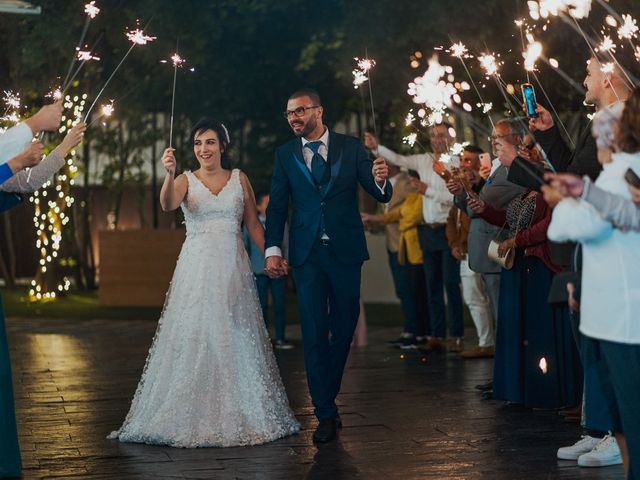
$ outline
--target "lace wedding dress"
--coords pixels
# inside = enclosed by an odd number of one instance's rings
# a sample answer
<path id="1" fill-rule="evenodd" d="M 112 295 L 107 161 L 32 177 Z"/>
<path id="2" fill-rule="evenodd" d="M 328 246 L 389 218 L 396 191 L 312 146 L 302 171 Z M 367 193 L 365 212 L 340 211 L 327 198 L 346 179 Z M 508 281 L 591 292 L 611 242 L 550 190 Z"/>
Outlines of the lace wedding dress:
<path id="1" fill-rule="evenodd" d="M 243 190 L 238 170 L 233 170 L 227 185 L 215 196 L 192 172 L 187 172 L 188 192 L 182 206 L 186 221 L 187 232 L 149 355 L 129 412 L 121 428 L 108 436 L 122 441 L 185 447 L 221 447 L 262 444 L 297 432 L 300 426 L 291 412 L 262 316 L 253 276 L 241 236 L 241 223 L 244 209 Z"/>

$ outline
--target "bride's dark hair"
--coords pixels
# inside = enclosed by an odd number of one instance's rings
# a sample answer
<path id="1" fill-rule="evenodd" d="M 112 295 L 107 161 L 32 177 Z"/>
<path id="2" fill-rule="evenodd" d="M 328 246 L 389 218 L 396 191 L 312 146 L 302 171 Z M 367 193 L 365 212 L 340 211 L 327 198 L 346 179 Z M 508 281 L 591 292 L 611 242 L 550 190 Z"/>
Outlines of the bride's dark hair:
<path id="1" fill-rule="evenodd" d="M 228 154 L 230 140 L 228 132 L 225 126 L 221 123 L 208 118 L 201 118 L 193 127 L 190 136 L 191 144 L 193 147 L 195 140 L 195 136 L 208 130 L 212 130 L 217 133 L 221 148 L 221 167 L 227 170 L 231 170 L 231 165 Z"/>

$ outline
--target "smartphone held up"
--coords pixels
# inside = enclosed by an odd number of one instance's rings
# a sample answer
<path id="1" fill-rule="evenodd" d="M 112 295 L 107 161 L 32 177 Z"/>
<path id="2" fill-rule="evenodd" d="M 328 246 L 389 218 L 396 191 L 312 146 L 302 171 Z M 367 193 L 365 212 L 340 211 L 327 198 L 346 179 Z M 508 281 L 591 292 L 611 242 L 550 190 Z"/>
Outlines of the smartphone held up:
<path id="1" fill-rule="evenodd" d="M 537 103 L 534 89 L 532 84 L 528 83 L 524 83 L 521 87 L 524 101 L 524 105 L 526 114 L 529 118 L 535 118 L 539 116 L 537 109 Z"/>

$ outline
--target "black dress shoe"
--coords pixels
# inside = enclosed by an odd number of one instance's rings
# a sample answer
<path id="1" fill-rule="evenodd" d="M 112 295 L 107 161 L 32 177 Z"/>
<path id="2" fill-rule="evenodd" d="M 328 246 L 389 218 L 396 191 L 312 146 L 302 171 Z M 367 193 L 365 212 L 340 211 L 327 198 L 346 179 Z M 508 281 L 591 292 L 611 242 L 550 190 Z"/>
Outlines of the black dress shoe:
<path id="1" fill-rule="evenodd" d="M 317 443 L 325 443 L 329 442 L 335 438 L 336 434 L 337 423 L 335 419 L 323 419 L 320 420 L 317 428 L 313 435 L 313 441 Z"/>
<path id="2" fill-rule="evenodd" d="M 493 382 L 491 381 L 485 384 L 479 384 L 475 386 L 476 389 L 482 392 L 490 390 L 494 389 L 493 388 Z"/>

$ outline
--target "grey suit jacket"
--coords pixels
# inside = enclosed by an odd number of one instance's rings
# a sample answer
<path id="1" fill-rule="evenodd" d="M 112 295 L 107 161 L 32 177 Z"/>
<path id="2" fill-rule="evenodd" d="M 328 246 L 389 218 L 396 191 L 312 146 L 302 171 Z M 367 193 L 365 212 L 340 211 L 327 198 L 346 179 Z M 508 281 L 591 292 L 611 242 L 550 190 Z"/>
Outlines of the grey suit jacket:
<path id="1" fill-rule="evenodd" d="M 471 218 L 468 240 L 468 253 L 469 269 L 479 273 L 499 273 L 501 269 L 499 265 L 488 258 L 487 252 L 489 243 L 499 235 L 502 226 L 495 226 L 476 216 L 467 206 L 467 196 L 465 192 L 460 196 L 456 196 L 455 201 L 456 205 L 466 211 Z M 522 187 L 507 181 L 508 168 L 501 164 L 488 179 L 479 194 L 480 199 L 496 208 L 505 209 L 511 201 L 526 190 Z M 499 240 L 505 240 L 508 232 L 504 231 L 500 234 Z"/>

